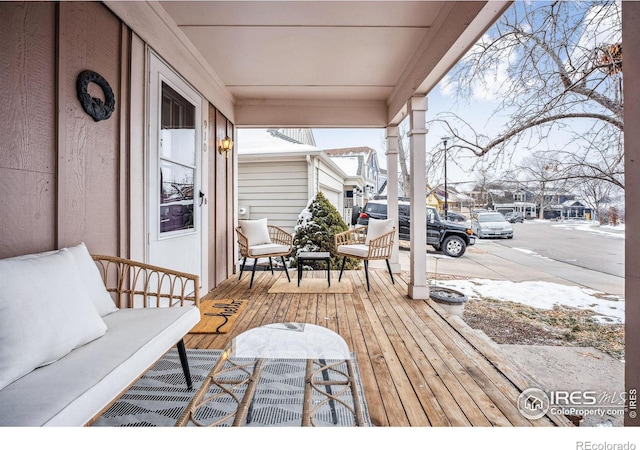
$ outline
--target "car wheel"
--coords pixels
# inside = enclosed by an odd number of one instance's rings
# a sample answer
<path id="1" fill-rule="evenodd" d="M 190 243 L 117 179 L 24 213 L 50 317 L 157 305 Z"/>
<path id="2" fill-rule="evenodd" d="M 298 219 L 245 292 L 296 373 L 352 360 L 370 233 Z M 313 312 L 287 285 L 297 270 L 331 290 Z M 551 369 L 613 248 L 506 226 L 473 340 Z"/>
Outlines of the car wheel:
<path id="1" fill-rule="evenodd" d="M 464 240 L 457 236 L 449 236 L 443 241 L 442 248 L 443 253 L 448 256 L 453 257 L 458 257 L 462 256 L 465 252 L 466 248 L 466 244 Z"/>

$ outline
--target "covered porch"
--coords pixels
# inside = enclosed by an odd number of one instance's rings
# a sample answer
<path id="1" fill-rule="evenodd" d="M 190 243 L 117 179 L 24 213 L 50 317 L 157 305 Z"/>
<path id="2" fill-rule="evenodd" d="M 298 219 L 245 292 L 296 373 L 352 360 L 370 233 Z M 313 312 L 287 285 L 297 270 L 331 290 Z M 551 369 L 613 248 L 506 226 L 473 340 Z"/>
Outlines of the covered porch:
<path id="1" fill-rule="evenodd" d="M 407 275 L 395 277 L 396 283 L 391 284 L 386 270 L 370 270 L 371 291 L 367 291 L 363 270 L 346 271 L 346 281 L 353 285 L 352 293 L 316 293 L 280 294 L 267 292 L 280 277 L 286 279 L 284 272 L 258 271 L 251 290 L 246 274 L 239 282 L 237 276 L 231 277 L 209 292 L 206 297 L 214 299 L 247 299 L 247 305 L 226 334 L 189 334 L 185 340 L 186 348 L 207 349 L 222 349 L 239 333 L 265 324 L 281 322 L 304 322 L 327 327 L 342 336 L 355 354 L 371 421 L 374 426 L 396 427 L 405 426 L 498 426 L 503 427 L 572 426 L 568 418 L 549 413 L 541 419 L 529 420 L 520 413 L 517 406 L 518 396 L 526 389 L 538 386 L 537 382 L 506 359 L 496 344 L 480 332 L 471 328 L 457 316 L 450 315 L 432 300 L 412 300 L 407 295 Z M 326 271 L 305 272 L 305 277 L 314 276 L 324 279 Z M 331 277 L 337 282 L 338 274 L 335 270 Z"/>

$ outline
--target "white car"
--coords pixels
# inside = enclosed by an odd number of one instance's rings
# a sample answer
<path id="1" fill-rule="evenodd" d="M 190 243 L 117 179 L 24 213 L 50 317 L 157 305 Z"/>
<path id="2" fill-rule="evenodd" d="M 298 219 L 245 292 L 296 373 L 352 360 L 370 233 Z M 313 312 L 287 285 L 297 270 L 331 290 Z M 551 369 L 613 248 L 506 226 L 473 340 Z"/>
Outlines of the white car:
<path id="1" fill-rule="evenodd" d="M 512 239 L 513 237 L 513 228 L 511 223 L 509 223 L 501 213 L 496 211 L 497 212 L 480 212 L 472 216 L 471 227 L 474 234 L 480 238 L 497 237 Z"/>

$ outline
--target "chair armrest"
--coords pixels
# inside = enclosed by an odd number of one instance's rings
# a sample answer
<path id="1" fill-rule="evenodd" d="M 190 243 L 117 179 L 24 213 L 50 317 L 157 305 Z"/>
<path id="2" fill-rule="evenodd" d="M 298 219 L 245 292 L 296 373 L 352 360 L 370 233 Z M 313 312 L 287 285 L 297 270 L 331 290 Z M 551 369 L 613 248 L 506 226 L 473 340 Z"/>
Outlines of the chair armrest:
<path id="1" fill-rule="evenodd" d="M 238 240 L 240 255 L 244 257 L 248 256 L 248 239 L 244 233 L 242 233 L 242 231 L 241 227 L 236 227 L 236 232 L 238 236 Z"/>
<path id="2" fill-rule="evenodd" d="M 293 236 L 281 228 L 272 225 L 268 225 L 268 228 L 271 241 L 276 244 L 285 245 L 292 248 L 293 244 Z"/>
<path id="3" fill-rule="evenodd" d="M 119 308 L 146 307 L 160 307 L 183 306 L 192 301 L 198 308 L 200 303 L 199 290 L 199 276 L 118 257 L 99 255 L 91 255 L 98 267 L 108 292 L 115 295 L 116 304 Z"/>
<path id="4" fill-rule="evenodd" d="M 334 243 L 337 251 L 338 245 L 344 245 L 363 244 L 365 243 L 368 226 L 362 226 L 340 233 L 336 234 L 334 237 Z"/>

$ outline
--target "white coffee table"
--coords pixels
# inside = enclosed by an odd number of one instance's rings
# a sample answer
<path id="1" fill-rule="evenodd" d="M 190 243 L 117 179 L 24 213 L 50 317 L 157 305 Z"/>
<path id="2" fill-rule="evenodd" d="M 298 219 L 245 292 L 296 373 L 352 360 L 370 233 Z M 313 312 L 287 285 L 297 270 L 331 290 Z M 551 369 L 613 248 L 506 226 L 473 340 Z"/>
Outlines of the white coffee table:
<path id="1" fill-rule="evenodd" d="M 305 368 L 303 374 L 305 380 L 297 380 L 297 384 L 304 384 L 302 402 L 291 401 L 291 409 L 300 406 L 300 410 L 291 410 L 290 413 L 300 417 L 300 426 L 315 426 L 316 416 L 321 413 L 326 416 L 329 409 L 333 424 L 337 425 L 336 407 L 352 415 L 355 427 L 364 425 L 362 405 L 356 383 L 355 371 L 348 346 L 342 337 L 328 328 L 308 323 L 274 323 L 249 330 L 239 335 L 230 342 L 177 422 L 176 426 L 196 425 L 201 426 L 216 426 L 225 425 L 240 426 L 251 425 L 256 392 L 289 388 L 290 379 L 277 384 L 263 376 L 271 373 L 278 364 L 304 361 Z M 233 406 L 223 413 L 218 412 L 219 408 L 211 406 L 221 402 Z M 206 417 L 205 407 L 216 410 L 217 417 Z M 345 394 L 351 397 L 352 402 L 344 402 Z"/>

